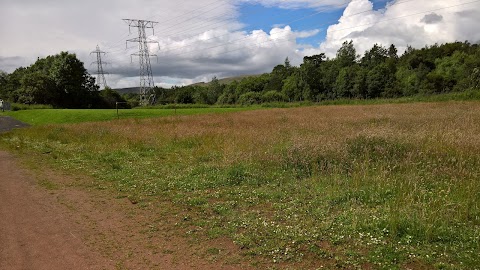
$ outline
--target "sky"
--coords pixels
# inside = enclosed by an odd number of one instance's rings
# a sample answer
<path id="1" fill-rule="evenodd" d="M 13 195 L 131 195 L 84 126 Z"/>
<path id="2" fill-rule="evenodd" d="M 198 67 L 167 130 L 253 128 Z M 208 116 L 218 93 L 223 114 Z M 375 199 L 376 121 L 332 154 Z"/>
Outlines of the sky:
<path id="1" fill-rule="evenodd" d="M 210 81 L 214 76 L 220 78 L 269 72 L 288 57 L 292 65 L 300 65 L 304 56 L 324 53 L 332 59 L 343 42 L 353 40 L 357 53 L 361 55 L 376 43 L 386 47 L 395 43 L 401 55 L 409 45 L 418 49 L 430 44 L 459 41 L 480 42 L 480 0 L 241 0 L 82 0 L 0 0 L 0 34 L 2 41 L 0 48 L 0 69 L 9 73 L 21 66 L 30 66 L 38 58 L 66 51 L 76 54 L 91 74 L 97 71 L 95 54 L 90 54 L 98 46 L 107 53 L 101 59 L 107 63 L 104 68 L 108 85 L 113 88 L 134 87 L 139 85 L 139 58 L 131 55 L 138 51 L 138 44 L 125 41 L 138 37 L 137 28 L 130 28 L 122 19 L 138 19 L 156 21 L 155 29 L 145 29 L 149 40 L 159 42 L 149 44 L 151 62 L 155 85 L 165 87 Z"/>

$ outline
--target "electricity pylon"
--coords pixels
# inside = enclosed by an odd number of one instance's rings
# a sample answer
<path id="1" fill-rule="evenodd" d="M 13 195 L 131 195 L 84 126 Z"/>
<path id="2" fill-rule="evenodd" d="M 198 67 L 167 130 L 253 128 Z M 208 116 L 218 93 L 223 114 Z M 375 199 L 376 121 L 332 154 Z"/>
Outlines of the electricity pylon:
<path id="1" fill-rule="evenodd" d="M 134 42 L 138 43 L 139 49 L 137 53 L 132 54 L 132 56 L 138 56 L 140 64 L 140 105 L 150 105 L 155 103 L 155 94 L 153 89 L 154 85 L 153 77 L 152 72 L 150 60 L 150 56 L 157 56 L 154 54 L 150 54 L 148 44 L 151 43 L 157 43 L 159 42 L 147 39 L 146 32 L 145 28 L 151 28 L 154 35 L 154 25 L 158 23 L 153 21 L 130 19 L 123 19 L 129 26 L 129 28 L 134 27 L 138 28 L 138 36 L 139 37 L 127 40 L 126 42 Z"/>
<path id="2" fill-rule="evenodd" d="M 100 87 L 102 84 L 105 89 L 107 86 L 106 80 L 104 74 L 106 74 L 103 70 L 103 64 L 107 64 L 106 62 L 102 62 L 101 56 L 102 54 L 104 55 L 107 53 L 102 51 L 101 51 L 98 45 L 96 46 L 96 50 L 91 52 L 90 54 L 94 53 L 95 55 L 96 53 L 97 61 L 96 61 L 91 64 L 97 64 L 97 72 L 95 73 L 97 76 L 97 83 Z"/>

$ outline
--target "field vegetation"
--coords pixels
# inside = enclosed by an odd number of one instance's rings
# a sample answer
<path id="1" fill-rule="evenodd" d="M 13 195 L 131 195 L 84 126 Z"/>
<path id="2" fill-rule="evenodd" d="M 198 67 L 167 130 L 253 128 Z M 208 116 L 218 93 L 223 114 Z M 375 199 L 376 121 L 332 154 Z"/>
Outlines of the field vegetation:
<path id="1" fill-rule="evenodd" d="M 117 115 L 117 110 L 113 109 L 54 109 L 50 106 L 46 105 L 36 105 L 12 104 L 13 111 L 1 113 L 0 115 L 7 115 L 32 125 L 59 124 L 76 123 L 100 121 L 107 121 L 117 119 L 162 117 L 166 116 L 204 114 L 233 112 L 269 108 L 292 108 L 323 105 L 363 105 L 386 104 L 396 104 L 420 102 L 473 101 L 480 100 L 480 91 L 475 89 L 456 93 L 448 93 L 433 95 L 418 95 L 410 97 L 379 99 L 343 99 L 327 100 L 316 103 L 306 101 L 302 102 L 272 102 L 255 105 L 244 106 L 240 105 L 217 105 L 195 104 L 172 104 L 158 105 L 132 109 L 120 108 Z"/>
<path id="2" fill-rule="evenodd" d="M 465 102 L 324 106 L 248 111 L 232 113 L 188 116 L 180 115 L 148 119 L 122 119 L 114 121 L 69 124 L 41 125 L 1 135 L 1 145 L 21 155 L 32 157 L 45 166 L 60 168 L 74 174 L 86 174 L 94 179 L 88 186 L 111 191 L 118 196 L 126 197 L 141 207 L 153 202 L 161 202 L 181 210 L 171 216 L 180 230 L 190 237 L 201 239 L 228 238 L 240 247 L 245 259 L 260 268 L 303 268 L 444 269 L 479 269 L 480 258 L 480 102 Z"/>
<path id="3" fill-rule="evenodd" d="M 177 109 L 172 107 L 168 109 L 154 109 L 146 108 L 124 109 L 119 109 L 118 115 L 116 109 L 30 109 L 1 113 L 0 115 L 4 115 L 11 116 L 19 120 L 32 125 L 58 124 L 75 123 L 101 121 L 105 121 L 117 119 L 136 118 L 147 118 L 180 115 L 209 114 L 216 113 L 222 113 L 240 111 L 253 109 L 256 107 L 234 107 L 228 108 L 214 107 L 192 108 L 179 108 Z"/>

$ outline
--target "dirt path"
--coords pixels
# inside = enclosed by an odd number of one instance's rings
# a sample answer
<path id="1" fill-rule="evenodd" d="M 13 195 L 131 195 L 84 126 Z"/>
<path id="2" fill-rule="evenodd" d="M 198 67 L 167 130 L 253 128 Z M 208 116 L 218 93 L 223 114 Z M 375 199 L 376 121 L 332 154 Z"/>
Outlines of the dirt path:
<path id="1" fill-rule="evenodd" d="M 185 236 L 181 229 L 176 229 L 176 223 L 181 223 L 182 218 L 163 213 L 170 210 L 160 202 L 140 207 L 131 203 L 128 199 L 114 196 L 100 189 L 85 187 L 85 179 L 80 176 L 77 178 L 41 168 L 34 169 L 35 175 L 19 166 L 17 158 L 6 152 L 0 151 L 0 270 L 31 269 L 247 269 L 251 267 L 243 262 L 238 249 L 229 239 L 217 239 L 210 242 L 199 243 Z M 207 252 L 211 247 L 215 247 L 215 255 Z"/>
<path id="2" fill-rule="evenodd" d="M 19 169 L 12 156 L 4 152 L 0 152 L 0 269 L 111 269 L 112 263 L 97 253 L 90 251 L 79 237 L 81 230 L 77 224 L 73 224 L 65 215 L 65 210 L 55 204 L 51 197 L 45 195 L 45 190 L 38 190 L 33 181 L 25 171 Z"/>

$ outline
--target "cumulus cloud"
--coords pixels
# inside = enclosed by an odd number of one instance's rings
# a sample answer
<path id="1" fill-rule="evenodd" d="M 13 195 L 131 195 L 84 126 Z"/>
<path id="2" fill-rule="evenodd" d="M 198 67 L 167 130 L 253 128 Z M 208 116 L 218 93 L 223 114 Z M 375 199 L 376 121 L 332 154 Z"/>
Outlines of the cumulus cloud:
<path id="1" fill-rule="evenodd" d="M 431 13 L 429 14 L 424 16 L 421 20 L 421 22 L 428 24 L 434 24 L 442 21 L 443 20 L 443 16 L 439 15 L 435 13 Z"/>
<path id="2" fill-rule="evenodd" d="M 2 0 L 0 12 L 0 24 L 7 27 L 0 27 L 0 35 L 9 38 L 2 39 L 2 46 L 0 46 L 0 56 L 5 57 L 21 56 L 32 60 L 62 51 L 82 52 L 86 53 L 94 49 L 97 44 L 106 50 L 111 51 L 124 49 L 125 39 L 135 37 L 129 34 L 128 25 L 122 21 L 123 18 L 146 19 L 160 22 L 156 25 L 156 35 L 169 36 L 182 32 L 187 36 L 208 29 L 213 24 L 221 22 L 224 29 L 236 29 L 240 26 L 238 22 L 224 20 L 238 16 L 237 11 L 232 1 L 212 2 L 212 0 L 200 0 L 190 1 L 188 5 L 179 5 L 177 1 L 161 0 L 156 1 L 144 0 L 133 1 L 125 0 L 106 1 L 86 0 L 81 1 L 69 0 L 62 1 L 50 0 L 41 1 L 33 0 Z"/>
<path id="3" fill-rule="evenodd" d="M 366 0 L 352 0 L 337 23 L 328 27 L 326 40 L 315 50 L 310 50 L 310 53 L 326 52 L 331 58 L 345 40 L 353 40 L 358 53 L 362 54 L 376 43 L 386 46 L 394 43 L 401 53 L 410 45 L 417 48 L 432 44 L 467 40 L 474 42 L 480 40 L 480 33 L 478 29 L 480 25 L 480 2 L 456 0 L 422 1 L 392 1 L 383 9 L 374 11 L 372 1 Z"/>
<path id="4" fill-rule="evenodd" d="M 296 50 L 297 46 L 296 38 L 307 37 L 317 34 L 319 30 L 295 32 L 289 25 L 281 28 L 274 28 L 267 32 L 260 30 L 255 30 L 251 32 L 219 30 L 213 30 L 182 40 L 157 37 L 161 50 L 151 44 L 150 50 L 158 55 L 158 62 L 152 57 L 152 69 L 154 74 L 160 74 L 164 76 L 155 78 L 157 85 L 164 86 L 175 84 L 188 84 L 198 81 L 209 81 L 213 76 L 224 77 L 270 72 L 274 66 L 280 64 L 287 56 L 293 64 L 300 64 L 303 58 L 303 53 Z M 135 77 L 139 73 L 127 63 L 114 65 L 109 71 L 116 74 L 120 74 L 125 77 Z M 118 83 L 124 86 L 135 86 L 137 81 L 125 80 Z M 136 66 L 138 60 L 134 59 Z"/>
<path id="5" fill-rule="evenodd" d="M 108 72 L 107 81 L 112 87 L 138 86 L 138 58 L 129 55 L 138 51 L 136 43 L 129 43 L 126 50 L 125 40 L 137 37 L 136 29 L 132 28 L 130 33 L 127 25 L 120 19 L 127 18 L 141 18 L 160 22 L 155 26 L 155 35 L 149 31 L 150 38 L 158 41 L 158 45 L 150 43 L 150 52 L 159 56 L 150 58 L 156 84 L 166 87 L 210 80 L 213 76 L 224 77 L 267 72 L 288 57 L 293 65 L 300 64 L 304 56 L 324 52 L 333 57 L 343 41 L 353 39 L 359 55 L 376 43 L 385 45 L 396 44 L 401 53 L 408 44 L 418 48 L 428 44 L 467 40 L 480 41 L 480 16 L 480 3 L 466 0 L 438 0 L 434 1 L 416 0 L 392 0 L 383 9 L 375 10 L 371 0 L 226 0 L 222 1 L 204 0 L 189 1 L 189 5 L 179 5 L 176 1 L 164 0 L 143 0 L 133 1 L 127 0 L 105 1 L 87 0 L 81 1 L 67 0 L 63 1 L 49 0 L 3 0 L 0 12 L 0 24 L 10 26 L 0 28 L 0 34 L 5 37 L 0 48 L 0 68 L 11 73 L 17 66 L 33 63 L 37 57 L 42 57 L 62 51 L 75 52 L 91 71 L 96 69 L 88 64 L 96 60 L 90 54 L 98 43 L 102 50 L 109 52 L 104 59 L 109 65 L 104 68 Z M 315 36 L 321 31 L 317 29 L 299 31 L 287 25 L 274 25 L 270 31 L 256 30 L 248 32 L 242 30 L 243 26 L 238 20 L 238 7 L 243 3 L 256 3 L 269 7 L 279 7 L 287 9 L 309 8 L 321 11 L 346 7 L 337 23 L 328 27 L 325 41 L 318 46 L 299 44 L 296 39 Z M 11 21 L 17 21 L 13 27 Z"/>
<path id="6" fill-rule="evenodd" d="M 340 8 L 346 6 L 350 0 L 321 0 L 323 1 L 315 0 L 240 0 L 241 2 L 252 3 L 256 3 L 261 4 L 268 7 L 278 7 L 286 9 L 310 8 L 313 8 L 319 10 L 330 10 Z"/>

